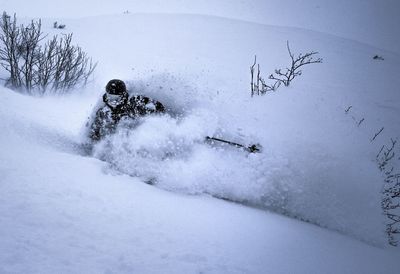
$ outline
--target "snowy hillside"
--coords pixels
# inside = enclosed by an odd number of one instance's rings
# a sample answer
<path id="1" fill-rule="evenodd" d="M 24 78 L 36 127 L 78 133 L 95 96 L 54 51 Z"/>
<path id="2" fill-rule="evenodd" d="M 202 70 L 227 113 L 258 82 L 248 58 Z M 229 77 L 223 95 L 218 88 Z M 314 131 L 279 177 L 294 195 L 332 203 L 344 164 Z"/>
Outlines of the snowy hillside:
<path id="1" fill-rule="evenodd" d="M 388 14 L 385 19 L 374 24 L 368 20 L 371 10 L 377 9 L 377 1 L 355 1 L 351 4 L 310 1 L 303 6 L 294 1 L 261 1 L 257 6 L 251 1 L 221 1 L 217 4 L 176 1 L 162 2 L 114 1 L 113 5 L 88 1 L 79 10 L 73 2 L 54 3 L 39 0 L 29 5 L 17 0 L 0 4 L 10 13 L 17 11 L 24 23 L 41 15 L 43 31 L 51 35 L 74 32 L 74 40 L 99 63 L 92 81 L 85 90 L 76 90 L 72 95 L 37 98 L 16 93 L 0 85 L 0 192 L 0 272 L 13 273 L 396 273 L 400 267 L 398 250 L 387 246 L 384 217 L 380 205 L 384 177 L 377 167 L 376 156 L 381 147 L 400 137 L 400 93 L 398 34 L 379 31 L 398 20 L 398 16 L 390 16 L 398 5 L 386 0 L 378 11 Z M 113 77 L 125 80 L 131 94 L 144 94 L 163 102 L 169 111 L 164 115 L 146 117 L 132 124 L 121 125 L 116 133 L 95 146 L 90 158 L 81 148 L 85 141 L 85 125 L 104 90 L 105 83 Z M 256 55 L 265 79 L 276 68 L 285 68 L 290 61 L 286 47 L 287 40 L 295 54 L 317 51 L 324 63 L 306 66 L 290 86 L 260 97 L 250 97 L 250 67 Z M 247 145 L 258 143 L 264 147 L 262 153 L 252 154 L 225 145 L 210 145 L 204 142 L 205 136 L 216 136 Z M 273 16 L 261 16 L 268 7 L 291 7 Z M 63 30 L 53 28 L 54 20 L 67 25 Z M 356 19 L 345 13 L 359 10 Z M 338 25 L 335 16 L 343 15 L 344 19 Z M 385 60 L 373 60 L 374 55 L 382 56 Z M 382 127 L 383 132 L 371 141 Z M 37 8 L 49 4 L 48 10 Z M 398 160 L 393 168 L 400 169 Z M 293 19 L 293 13 L 302 15 Z"/>
<path id="2" fill-rule="evenodd" d="M 396 273 L 398 268 L 398 253 L 378 248 L 315 226 L 268 212 L 204 196 L 185 195 L 162 191 L 139 180 L 116 172 L 103 162 L 89 157 L 82 157 L 75 152 L 74 142 L 77 122 L 84 118 L 86 105 L 91 101 L 90 97 L 79 98 L 75 97 L 38 99 L 21 96 L 1 87 L 1 101 L 9 103 L 1 108 L 0 141 L 3 145 L 0 157 L 1 178 L 0 217 L 0 272 L 7 273 L 221 273 Z M 72 105 L 77 111 L 71 114 Z"/>
<path id="3" fill-rule="evenodd" d="M 204 0 L 200 1 L 192 0 L 149 0 L 145 1 L 137 0 L 128 0 L 100 1 L 90 0 L 82 1 L 76 0 L 60 1 L 37 0 L 28 2 L 24 0 L 0 0 L 0 7 L 10 12 L 17 12 L 21 16 L 34 17 L 77 18 L 109 14 L 120 14 L 124 12 L 135 13 L 201 14 L 242 20 L 276 26 L 287 26 L 318 31 L 362 42 L 385 49 L 400 53 L 400 37 L 398 28 L 400 21 L 398 14 L 400 10 L 400 3 L 396 0 L 354 0 L 350 1 L 342 0 L 309 0 L 305 1 L 291 0 L 253 0 L 249 1 L 237 0 Z"/>

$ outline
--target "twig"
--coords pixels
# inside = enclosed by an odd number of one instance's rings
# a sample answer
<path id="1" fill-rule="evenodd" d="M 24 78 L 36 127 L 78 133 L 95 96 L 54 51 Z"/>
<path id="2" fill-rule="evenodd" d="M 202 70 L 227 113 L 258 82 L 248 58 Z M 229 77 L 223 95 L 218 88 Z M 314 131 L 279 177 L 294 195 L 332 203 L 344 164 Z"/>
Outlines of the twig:
<path id="1" fill-rule="evenodd" d="M 256 60 L 257 56 L 255 54 L 254 62 L 252 66 L 250 66 L 251 76 L 251 96 L 253 97 L 255 92 L 254 81 L 254 68 L 256 64 Z"/>
<path id="2" fill-rule="evenodd" d="M 366 118 L 362 118 L 358 123 L 357 125 L 358 127 L 362 124 L 365 119 Z"/>
<path id="3" fill-rule="evenodd" d="M 385 146 L 386 145 L 383 145 L 380 150 L 376 157 L 376 158 L 380 158 L 379 157 Z"/>
<path id="4" fill-rule="evenodd" d="M 352 106 L 351 104 L 345 111 L 346 114 L 351 110 Z"/>
<path id="5" fill-rule="evenodd" d="M 384 129 L 384 127 L 383 127 L 376 133 L 375 133 L 374 137 L 369 141 L 373 142 Z"/>

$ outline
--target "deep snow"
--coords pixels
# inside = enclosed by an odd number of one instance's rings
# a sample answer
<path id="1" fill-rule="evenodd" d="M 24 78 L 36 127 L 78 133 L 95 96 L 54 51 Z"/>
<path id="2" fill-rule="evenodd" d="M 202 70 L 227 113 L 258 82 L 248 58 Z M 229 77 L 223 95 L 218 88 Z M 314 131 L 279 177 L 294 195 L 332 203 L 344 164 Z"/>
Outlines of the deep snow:
<path id="1" fill-rule="evenodd" d="M 102 15 L 109 6 L 102 3 L 89 12 L 82 9 L 73 14 L 64 9 L 58 14 L 65 17 L 98 16 L 78 19 L 43 18 L 43 30 L 52 34 L 74 31 L 74 38 L 99 64 L 93 83 L 86 90 L 64 97 L 31 98 L 0 88 L 1 108 L 0 158 L 2 198 L 0 210 L 1 271 L 46 273 L 65 272 L 237 273 L 286 272 L 313 273 L 395 273 L 399 266 L 396 260 L 399 252 L 384 248 L 384 220 L 380 207 L 383 179 L 375 163 L 375 156 L 382 145 L 399 136 L 400 126 L 397 122 L 400 113 L 399 102 L 398 54 L 369 46 L 354 40 L 368 42 L 369 36 L 355 28 L 360 37 L 351 35 L 352 40 L 298 28 L 271 26 L 237 20 L 245 19 L 234 12 L 216 15 L 237 18 L 231 19 L 203 15 L 151 14 L 126 14 Z M 87 118 L 95 107 L 107 81 L 112 78 L 121 78 L 127 81 L 131 93 L 142 93 L 162 101 L 169 109 L 169 115 L 148 117 L 132 125 L 122 125 L 117 133 L 94 147 L 94 158 L 81 156 L 80 144 L 86 140 L 82 135 Z M 325 62 L 304 68 L 304 74 L 294 80 L 292 85 L 268 96 L 249 98 L 249 69 L 255 53 L 266 77 L 275 67 L 285 67 L 289 60 L 285 46 L 288 39 L 295 53 L 317 50 Z M 202 141 L 209 134 L 248 144 L 258 142 L 265 148 L 261 154 L 251 154 L 225 146 L 209 146 Z M 64 31 L 52 29 L 52 22 L 60 20 L 68 26 Z M 272 211 L 303 220 L 330 230 L 276 215 Z M 382 126 L 386 128 L 373 143 L 369 140 Z M 240 205 L 213 199 L 209 195 L 244 204 Z M 56 9 L 49 9 L 44 16 L 58 16 Z M 307 27 L 293 21 L 279 25 Z M 13 3 L 18 12 L 27 9 L 21 4 Z M 375 54 L 383 55 L 384 61 L 372 60 Z M 215 14 L 208 11 L 197 9 L 198 13 Z M 390 39 L 386 39 L 375 46 L 387 44 Z M 344 29 L 337 25 L 334 34 Z M 152 182 L 154 186 L 145 185 L 143 181 Z M 396 18 L 388 16 L 386 23 Z M 351 111 L 344 113 L 351 104 Z"/>
<path id="2" fill-rule="evenodd" d="M 130 83 L 131 93 L 144 93 L 161 101 L 183 118 L 178 120 L 165 117 L 150 118 L 136 130 L 127 132 L 123 130 L 108 142 L 106 151 L 110 161 L 122 171 L 135 175 L 156 177 L 163 188 L 193 193 L 206 192 L 214 195 L 280 211 L 379 245 L 384 241 L 382 231 L 383 218 L 379 206 L 382 180 L 374 159 L 381 145 L 398 136 L 399 124 L 394 123 L 399 115 L 397 89 L 399 83 L 396 66 L 398 56 L 385 51 L 383 55 L 388 59 L 383 62 L 373 60 L 375 49 L 359 43 L 319 33 L 288 28 L 274 27 L 212 17 L 181 15 L 121 15 L 84 19 L 75 36 L 103 63 L 98 73 L 104 76 L 114 63 L 110 79 L 120 72 Z M 285 66 L 289 60 L 285 45 L 288 38 L 295 53 L 318 49 L 325 62 L 304 68 L 304 75 L 296 79 L 289 88 L 282 88 L 276 93 L 261 98 L 249 98 L 249 67 L 256 52 L 264 74 L 279 66 Z M 204 136 L 214 134 L 235 141 L 245 143 L 259 142 L 265 147 L 265 154 L 247 157 L 237 151 L 216 153 L 203 145 L 197 145 Z M 99 45 L 110 48 L 116 46 L 106 37 L 98 37 L 92 30 L 97 28 L 104 30 L 122 29 L 113 35 L 114 41 L 121 41 L 115 51 L 104 52 Z M 165 151 L 153 148 L 158 146 L 164 148 L 171 143 L 175 146 L 184 146 L 179 156 L 167 162 L 156 160 L 165 158 Z M 369 140 L 383 125 L 386 129 L 373 144 Z M 352 118 L 357 119 L 365 118 L 365 122 L 359 129 Z M 133 53 L 126 56 L 116 54 L 117 50 Z M 351 112 L 345 116 L 344 109 L 353 104 Z M 142 150 L 154 152 L 143 156 Z M 97 156 L 105 152 L 98 148 Z M 89 37 L 79 33 L 92 33 Z M 133 37 L 123 43 L 125 37 Z M 69 23 L 73 29 L 76 22 Z M 189 170 L 187 175 L 181 170 Z"/>
<path id="3" fill-rule="evenodd" d="M 262 210 L 255 209 L 202 195 L 185 195 L 163 191 L 143 183 L 140 179 L 118 173 L 103 162 L 91 157 L 84 157 L 77 154 L 73 145 L 77 139 L 77 124 L 86 114 L 85 108 L 93 97 L 74 97 L 37 99 L 16 94 L 7 89 L 1 88 L 0 99 L 9 103 L 1 107 L 0 141 L 3 146 L 0 155 L 0 192 L 0 272 L 7 273 L 225 273 L 396 273 L 398 268 L 398 252 L 374 247 L 348 237 L 305 223 Z M 72 116 L 71 106 L 80 106 Z"/>
<path id="4" fill-rule="evenodd" d="M 236 0 L 204 0 L 200 1 L 194 0 L 145 0 L 83 1 L 76 0 L 62 1 L 36 0 L 28 3 L 24 0 L 0 0 L 0 7 L 10 12 L 17 12 L 20 16 L 35 17 L 49 17 L 61 21 L 65 18 L 77 18 L 109 14 L 140 13 L 201 14 L 242 20 L 276 26 L 286 26 L 317 31 L 351 39 L 396 52 L 400 54 L 400 34 L 398 28 L 400 21 L 398 14 L 400 10 L 400 3 L 396 0 L 354 0 L 350 1 L 342 0 L 309 0 L 305 1 L 293 0 L 254 0 L 250 1 Z"/>

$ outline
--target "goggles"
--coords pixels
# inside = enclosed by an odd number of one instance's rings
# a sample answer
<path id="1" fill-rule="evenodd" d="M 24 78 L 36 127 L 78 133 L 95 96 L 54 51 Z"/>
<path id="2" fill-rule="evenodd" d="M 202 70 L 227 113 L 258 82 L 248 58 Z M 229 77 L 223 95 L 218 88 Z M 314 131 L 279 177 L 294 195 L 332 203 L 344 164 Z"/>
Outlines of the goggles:
<path id="1" fill-rule="evenodd" d="M 107 93 L 106 93 L 104 97 L 103 98 L 104 102 L 111 107 L 115 108 L 116 107 L 118 106 L 126 103 L 126 96 L 122 95 L 115 95 Z"/>

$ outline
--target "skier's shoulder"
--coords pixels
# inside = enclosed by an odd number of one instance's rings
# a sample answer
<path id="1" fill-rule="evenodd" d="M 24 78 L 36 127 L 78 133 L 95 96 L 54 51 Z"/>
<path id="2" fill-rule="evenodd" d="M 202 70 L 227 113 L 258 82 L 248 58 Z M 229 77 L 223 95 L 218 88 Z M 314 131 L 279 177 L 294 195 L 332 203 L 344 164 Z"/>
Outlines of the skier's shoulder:
<path id="1" fill-rule="evenodd" d="M 129 100 L 129 106 L 133 111 L 137 110 L 141 111 L 145 111 L 146 113 L 159 112 L 164 112 L 165 108 L 163 104 L 157 100 L 154 99 L 144 95 L 132 95 Z"/>

